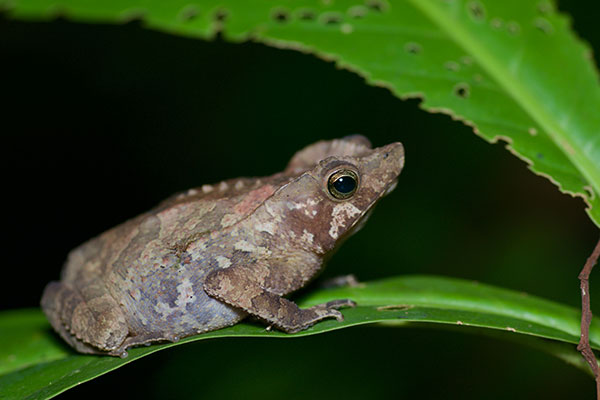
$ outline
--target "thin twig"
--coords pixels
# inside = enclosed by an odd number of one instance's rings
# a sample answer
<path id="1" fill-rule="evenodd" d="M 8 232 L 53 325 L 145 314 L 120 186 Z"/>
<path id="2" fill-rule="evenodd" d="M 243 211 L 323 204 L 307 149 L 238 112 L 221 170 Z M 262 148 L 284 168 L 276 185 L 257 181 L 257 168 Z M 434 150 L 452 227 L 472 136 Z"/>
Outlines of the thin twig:
<path id="1" fill-rule="evenodd" d="M 577 350 L 580 351 L 583 357 L 589 365 L 592 370 L 596 383 L 597 399 L 600 400 L 600 370 L 595 356 L 591 348 L 589 341 L 589 331 L 592 315 L 590 303 L 589 286 L 589 277 L 594 266 L 600 256 L 600 239 L 587 261 L 579 275 L 580 285 L 582 300 L 581 335 Z"/>

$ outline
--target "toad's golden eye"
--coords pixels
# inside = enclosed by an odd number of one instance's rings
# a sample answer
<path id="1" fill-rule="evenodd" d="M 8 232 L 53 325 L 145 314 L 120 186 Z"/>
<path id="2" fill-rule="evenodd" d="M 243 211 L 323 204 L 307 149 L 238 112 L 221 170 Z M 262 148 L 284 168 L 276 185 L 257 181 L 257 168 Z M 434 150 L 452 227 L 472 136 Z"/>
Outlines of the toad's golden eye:
<path id="1" fill-rule="evenodd" d="M 358 187 L 358 176 L 354 171 L 345 169 L 334 172 L 329 178 L 328 183 L 328 188 L 329 192 L 334 198 L 342 200 L 350 198 L 356 191 Z"/>

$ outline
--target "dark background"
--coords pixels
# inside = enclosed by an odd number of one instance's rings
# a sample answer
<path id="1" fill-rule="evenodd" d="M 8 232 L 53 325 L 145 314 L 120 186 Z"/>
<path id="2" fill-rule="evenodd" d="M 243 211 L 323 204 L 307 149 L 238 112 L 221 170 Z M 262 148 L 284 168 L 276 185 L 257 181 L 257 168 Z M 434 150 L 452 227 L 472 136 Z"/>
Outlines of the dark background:
<path id="1" fill-rule="evenodd" d="M 585 214 L 583 201 L 561 194 L 549 181 L 534 175 L 500 144 L 490 145 L 448 117 L 420 111 L 417 100 L 399 101 L 385 89 L 366 86 L 360 77 L 311 56 L 250 43 L 205 42 L 149 31 L 134 23 L 121 26 L 82 25 L 61 21 L 50 23 L 17 23 L 0 16 L 0 51 L 3 191 L 4 229 L 0 309 L 36 307 L 45 283 L 57 278 L 67 252 L 85 240 L 149 208 L 176 191 L 239 176 L 261 176 L 280 171 L 295 151 L 317 140 L 361 132 L 377 146 L 402 140 L 408 159 L 396 192 L 384 199 L 364 229 L 345 244 L 329 264 L 324 276 L 354 273 L 362 281 L 403 274 L 436 274 L 470 279 L 530 293 L 579 307 L 578 273 L 599 235 Z M 405 329 L 366 327 L 292 340 L 228 339 L 196 342 L 156 354 L 67 392 L 64 397 L 100 396 L 147 397 L 259 397 L 263 399 L 316 397 L 377 398 L 562 398 L 568 396 L 593 396 L 594 382 L 583 373 L 544 353 L 500 339 L 477 335 L 469 328 L 449 330 L 432 325 Z M 559 4 L 573 16 L 575 30 L 599 52 L 598 6 L 582 1 Z M 592 305 L 600 310 L 600 292 L 592 279 Z"/>

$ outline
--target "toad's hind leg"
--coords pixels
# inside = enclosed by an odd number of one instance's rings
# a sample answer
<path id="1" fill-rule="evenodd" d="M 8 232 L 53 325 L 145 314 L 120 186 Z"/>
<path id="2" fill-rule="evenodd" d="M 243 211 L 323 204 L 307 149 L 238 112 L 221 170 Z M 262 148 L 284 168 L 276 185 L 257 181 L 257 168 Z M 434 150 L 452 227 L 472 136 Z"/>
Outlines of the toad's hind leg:
<path id="1" fill-rule="evenodd" d="M 66 283 L 60 282 L 52 282 L 45 288 L 41 302 L 42 308 L 55 330 L 70 344 L 77 350 L 84 353 L 99 353 L 104 354 L 119 347 L 128 335 L 129 331 L 125 318 L 115 300 L 108 294 L 104 288 L 95 284 L 91 284 L 85 287 L 79 292 Z"/>
<path id="2" fill-rule="evenodd" d="M 335 318 L 339 321 L 343 321 L 343 315 L 337 309 L 345 307 L 354 307 L 356 303 L 347 299 L 336 300 L 304 309 L 299 308 L 295 303 L 267 290 L 252 279 L 252 272 L 242 267 L 231 267 L 226 269 L 216 270 L 210 273 L 204 283 L 204 289 L 209 295 L 235 307 L 238 307 L 250 314 L 258 317 L 270 323 L 277 328 L 289 333 L 299 332 L 326 318 Z"/>

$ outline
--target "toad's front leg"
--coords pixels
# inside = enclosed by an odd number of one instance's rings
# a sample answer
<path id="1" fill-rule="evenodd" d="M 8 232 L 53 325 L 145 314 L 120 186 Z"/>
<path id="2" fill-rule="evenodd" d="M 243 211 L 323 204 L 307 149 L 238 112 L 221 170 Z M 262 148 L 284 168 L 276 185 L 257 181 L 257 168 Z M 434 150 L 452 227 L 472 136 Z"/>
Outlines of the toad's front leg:
<path id="1" fill-rule="evenodd" d="M 249 272 L 248 268 L 231 267 L 226 269 L 214 271 L 208 275 L 204 285 L 204 290 L 211 296 L 228 304 L 243 310 L 270 323 L 277 328 L 288 333 L 294 333 L 306 329 L 321 320 L 328 318 L 335 318 L 339 321 L 343 321 L 343 315 L 336 309 L 355 306 L 354 302 L 346 299 L 333 301 L 304 309 L 299 308 L 295 303 L 263 288 Z"/>

